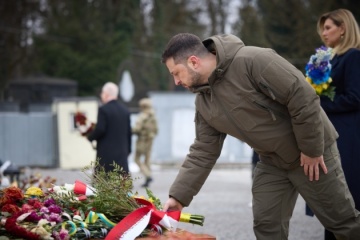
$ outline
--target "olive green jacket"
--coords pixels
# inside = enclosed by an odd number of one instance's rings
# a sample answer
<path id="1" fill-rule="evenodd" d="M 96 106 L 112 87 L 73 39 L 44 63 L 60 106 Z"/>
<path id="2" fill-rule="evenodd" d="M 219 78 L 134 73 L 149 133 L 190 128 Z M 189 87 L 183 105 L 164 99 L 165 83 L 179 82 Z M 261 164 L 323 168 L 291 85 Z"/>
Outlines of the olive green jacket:
<path id="1" fill-rule="evenodd" d="M 209 84 L 192 90 L 197 93 L 196 100 L 196 137 L 174 183 L 171 187 L 169 194 L 185 206 L 189 205 L 193 198 L 201 188 L 220 155 L 224 139 L 228 134 L 245 142 L 260 154 L 261 161 L 283 169 L 292 169 L 300 166 L 300 152 L 313 158 L 322 155 L 325 147 L 329 146 L 335 141 L 338 135 L 319 104 L 319 98 L 312 87 L 306 82 L 303 74 L 287 61 L 272 50 L 258 47 L 245 46 L 240 39 L 232 35 L 218 35 L 209 38 L 203 42 L 210 52 L 216 53 L 217 67 L 209 78 Z"/>

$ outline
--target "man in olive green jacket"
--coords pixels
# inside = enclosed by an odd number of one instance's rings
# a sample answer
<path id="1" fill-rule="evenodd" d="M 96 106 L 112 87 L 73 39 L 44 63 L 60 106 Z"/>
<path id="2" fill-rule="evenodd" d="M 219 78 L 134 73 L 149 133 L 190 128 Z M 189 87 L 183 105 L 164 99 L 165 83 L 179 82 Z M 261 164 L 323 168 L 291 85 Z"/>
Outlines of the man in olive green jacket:
<path id="1" fill-rule="evenodd" d="M 323 225 L 340 239 L 360 239 L 360 218 L 346 184 L 340 162 L 340 157 L 336 145 L 337 133 L 319 104 L 319 98 L 312 87 L 306 82 L 303 74 L 287 61 L 270 49 L 246 46 L 240 39 L 232 35 L 217 35 L 202 41 L 195 35 L 185 33 L 176 35 L 170 40 L 162 56 L 162 61 L 166 65 L 174 79 L 176 85 L 180 85 L 196 93 L 196 138 L 170 190 L 170 197 L 164 206 L 164 210 L 175 209 L 181 210 L 188 205 L 201 188 L 220 155 L 223 143 L 227 133 L 249 144 L 260 156 L 260 160 L 255 170 L 252 190 L 253 198 L 254 233 L 258 239 L 274 240 L 287 239 L 290 220 L 299 192 Z"/>

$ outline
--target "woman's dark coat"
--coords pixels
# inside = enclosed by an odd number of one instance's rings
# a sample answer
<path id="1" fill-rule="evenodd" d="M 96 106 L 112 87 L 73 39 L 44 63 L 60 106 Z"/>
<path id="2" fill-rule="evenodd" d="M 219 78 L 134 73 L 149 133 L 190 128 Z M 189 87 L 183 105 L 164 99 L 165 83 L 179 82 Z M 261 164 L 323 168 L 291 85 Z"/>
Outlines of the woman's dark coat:
<path id="1" fill-rule="evenodd" d="M 113 168 L 112 164 L 114 162 L 123 168 L 125 172 L 129 173 L 128 160 L 128 156 L 131 152 L 131 135 L 130 114 L 126 107 L 115 100 L 113 100 L 98 108 L 98 116 L 95 128 L 93 132 L 89 134 L 88 138 L 90 141 L 97 140 L 97 158 L 99 161 L 100 165 L 104 166 L 106 171 L 111 171 Z"/>
<path id="2" fill-rule="evenodd" d="M 331 61 L 332 67 L 331 76 L 333 80 L 332 85 L 336 87 L 336 94 L 334 99 L 332 102 L 328 97 L 321 96 L 321 105 L 327 114 L 339 134 L 338 145 L 341 156 L 342 164 L 345 175 L 350 191 L 354 198 L 357 210 L 360 210 L 360 189 L 359 185 L 360 181 L 360 49 L 351 49 L 344 54 L 339 56 L 336 55 Z"/>

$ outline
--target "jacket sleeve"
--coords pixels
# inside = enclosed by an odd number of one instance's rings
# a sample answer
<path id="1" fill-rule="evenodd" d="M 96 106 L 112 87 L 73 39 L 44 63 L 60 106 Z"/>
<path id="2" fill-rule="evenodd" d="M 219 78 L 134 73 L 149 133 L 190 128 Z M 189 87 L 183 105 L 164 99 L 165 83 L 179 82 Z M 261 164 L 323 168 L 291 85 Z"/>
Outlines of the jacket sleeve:
<path id="1" fill-rule="evenodd" d="M 346 58 L 340 67 L 343 67 L 343 79 L 340 79 L 344 85 L 344 91 L 336 93 L 333 102 L 328 97 L 322 96 L 321 99 L 321 105 L 326 112 L 331 113 L 338 113 L 345 112 L 356 111 L 360 109 L 360 56 L 360 51 L 352 51 L 348 56 L 344 56 Z"/>
<path id="2" fill-rule="evenodd" d="M 87 138 L 91 141 L 100 139 L 105 133 L 106 131 L 106 115 L 103 108 L 101 106 L 98 110 L 97 122 L 96 123 L 94 131 L 93 131 L 89 134 Z"/>
<path id="3" fill-rule="evenodd" d="M 144 118 L 144 114 L 142 112 L 140 113 L 139 113 L 134 126 L 132 129 L 132 133 L 137 134 L 139 134 L 141 130 L 143 127 Z"/>
<path id="4" fill-rule="evenodd" d="M 190 151 L 182 165 L 176 178 L 170 189 L 169 195 L 176 199 L 184 206 L 188 206 L 194 197 L 200 190 L 207 178 L 220 155 L 226 134 L 219 132 L 207 124 L 197 111 L 195 119 L 196 127 L 196 137 L 194 143 L 190 146 Z"/>
<path id="5" fill-rule="evenodd" d="M 287 61 L 273 51 L 269 50 L 261 53 L 254 57 L 252 65 L 252 72 L 259 89 L 266 95 L 286 107 L 291 118 L 291 122 L 293 130 L 299 149 L 305 154 L 311 157 L 322 156 L 324 147 L 324 126 L 322 120 L 320 103 L 319 98 L 310 84 L 306 82 L 305 77 L 302 73 Z"/>

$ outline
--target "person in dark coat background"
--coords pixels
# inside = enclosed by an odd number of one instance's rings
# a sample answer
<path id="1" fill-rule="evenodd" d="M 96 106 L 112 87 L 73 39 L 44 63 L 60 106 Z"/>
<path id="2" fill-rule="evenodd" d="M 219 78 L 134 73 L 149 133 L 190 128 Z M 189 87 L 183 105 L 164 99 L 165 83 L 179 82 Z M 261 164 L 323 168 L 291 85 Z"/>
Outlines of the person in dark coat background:
<path id="1" fill-rule="evenodd" d="M 117 101 L 119 91 L 117 85 L 111 82 L 108 82 L 103 86 L 101 94 L 101 100 L 103 104 L 98 110 L 97 120 L 95 129 L 88 136 L 88 140 L 97 142 L 96 146 L 97 152 L 97 160 L 99 161 L 99 165 L 103 166 L 106 172 L 112 171 L 114 168 L 113 164 L 114 162 L 121 167 L 125 173 L 129 174 L 128 160 L 128 156 L 131 152 L 131 134 L 130 113 L 127 108 Z"/>
<path id="2" fill-rule="evenodd" d="M 356 209 L 360 210 L 360 188 L 358 185 L 360 182 L 360 176 L 359 172 L 360 168 L 360 38 L 359 27 L 354 17 L 350 11 L 342 9 L 323 14 L 319 19 L 318 24 L 318 32 L 322 40 L 327 47 L 333 48 L 334 56 L 331 61 L 332 68 L 331 75 L 333 81 L 331 85 L 336 87 L 334 100 L 332 101 L 327 97 L 321 95 L 321 105 L 339 134 L 337 142 L 341 157 L 342 165 L 347 183 L 354 200 Z M 325 231 L 325 240 L 336 239 L 334 235 L 329 231 Z"/>

